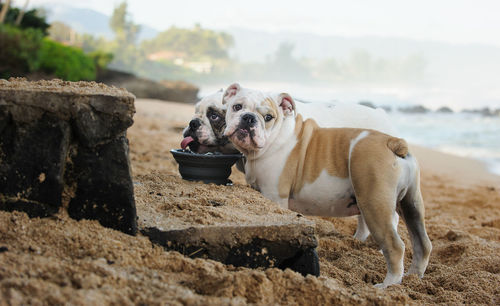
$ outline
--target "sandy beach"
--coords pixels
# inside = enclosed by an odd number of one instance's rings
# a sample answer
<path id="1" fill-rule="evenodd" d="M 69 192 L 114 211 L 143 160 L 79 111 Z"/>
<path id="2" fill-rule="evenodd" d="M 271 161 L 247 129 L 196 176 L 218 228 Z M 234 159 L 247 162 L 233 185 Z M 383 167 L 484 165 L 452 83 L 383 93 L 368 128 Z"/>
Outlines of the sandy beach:
<path id="1" fill-rule="evenodd" d="M 303 276 L 290 270 L 236 268 L 210 260 L 192 259 L 175 252 L 166 252 L 140 234 L 135 237 L 102 227 L 95 221 L 74 221 L 63 212 L 53 218 L 29 219 L 25 213 L 0 211 L 0 304 L 80 304 L 222 305 L 265 304 L 392 304 L 435 303 L 500 304 L 500 177 L 489 173 L 483 164 L 474 160 L 448 155 L 417 146 L 410 146 L 421 164 L 421 182 L 426 211 L 426 228 L 434 246 L 424 279 L 413 276 L 403 278 L 403 283 L 384 290 L 375 289 L 372 284 L 382 282 L 387 266 L 373 241 L 362 243 L 352 238 L 356 225 L 356 218 L 331 218 L 309 217 L 316 225 L 321 271 L 321 277 Z M 209 185 L 183 181 L 177 171 L 177 165 L 169 151 L 179 147 L 182 131 L 193 114 L 194 106 L 179 103 L 140 99 L 136 103 L 135 124 L 129 129 L 130 153 L 137 205 L 146 205 L 153 196 L 165 197 L 165 203 L 194 207 L 216 195 L 220 201 L 233 201 L 235 187 L 245 201 L 251 201 L 252 205 L 272 205 L 246 185 L 243 175 L 234 168 L 231 176 L 234 186 L 220 186 L 215 190 Z M 406 245 L 405 266 L 407 270 L 411 259 L 411 247 L 406 228 L 401 220 L 398 229 Z M 192 201 L 180 197 L 175 191 L 197 192 Z M 192 216 L 195 222 L 205 222 L 203 217 Z"/>

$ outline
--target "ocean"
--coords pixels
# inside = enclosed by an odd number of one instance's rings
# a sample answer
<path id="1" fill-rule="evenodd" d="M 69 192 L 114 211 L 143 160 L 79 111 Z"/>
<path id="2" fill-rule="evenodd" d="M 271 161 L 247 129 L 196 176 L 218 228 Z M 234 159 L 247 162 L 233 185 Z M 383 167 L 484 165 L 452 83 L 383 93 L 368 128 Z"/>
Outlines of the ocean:
<path id="1" fill-rule="evenodd" d="M 401 137 L 405 138 L 408 142 L 439 151 L 464 157 L 472 158 L 484 162 L 490 172 L 500 175 L 500 116 L 484 116 L 479 114 L 459 112 L 463 109 L 479 109 L 487 106 L 493 109 L 500 108 L 500 96 L 496 100 L 494 95 L 484 95 L 478 94 L 474 103 L 468 101 L 470 94 L 460 95 L 460 91 L 428 89 L 424 90 L 412 89 L 373 88 L 369 89 L 358 87 L 338 88 L 289 84 L 285 83 L 260 83 L 254 82 L 242 84 L 242 86 L 264 90 L 273 91 L 288 92 L 295 98 L 313 103 L 337 101 L 349 103 L 370 102 L 378 106 L 389 106 L 392 110 L 387 113 L 399 131 Z M 445 106 L 454 109 L 454 113 L 438 113 L 433 111 L 421 114 L 398 112 L 398 108 L 413 105 L 422 105 L 432 110 Z M 223 86 L 201 86 L 200 96 L 204 96 L 228 85 Z"/>

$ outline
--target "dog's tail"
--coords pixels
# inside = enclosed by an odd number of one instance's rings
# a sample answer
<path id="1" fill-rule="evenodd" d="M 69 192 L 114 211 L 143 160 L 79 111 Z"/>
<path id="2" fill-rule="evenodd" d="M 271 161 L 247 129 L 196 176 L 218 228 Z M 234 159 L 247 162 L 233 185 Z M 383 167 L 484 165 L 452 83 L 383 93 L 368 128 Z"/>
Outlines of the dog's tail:
<path id="1" fill-rule="evenodd" d="M 404 139 L 390 136 L 387 142 L 387 146 L 393 153 L 399 157 L 404 158 L 407 156 L 409 150 L 408 147 L 407 143 Z"/>

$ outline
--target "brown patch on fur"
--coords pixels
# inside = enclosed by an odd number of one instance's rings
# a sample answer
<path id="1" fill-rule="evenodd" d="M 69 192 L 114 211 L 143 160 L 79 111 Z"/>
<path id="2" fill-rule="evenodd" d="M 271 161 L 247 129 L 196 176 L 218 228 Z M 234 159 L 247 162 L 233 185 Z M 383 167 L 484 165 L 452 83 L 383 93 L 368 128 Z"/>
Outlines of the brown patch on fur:
<path id="1" fill-rule="evenodd" d="M 387 142 L 387 146 L 393 153 L 402 158 L 406 157 L 408 153 L 408 146 L 405 140 L 400 138 L 392 137 L 390 137 Z"/>
<path id="2" fill-rule="evenodd" d="M 261 102 L 261 106 L 266 107 L 270 110 L 266 113 L 262 113 L 259 111 L 260 115 L 261 114 L 264 118 L 266 114 L 270 114 L 273 116 L 274 120 L 278 117 L 278 109 L 276 103 L 270 98 L 266 98 L 265 100 Z M 273 122 L 273 120 L 270 121 L 266 122 L 265 123 L 265 128 L 267 129 L 272 126 Z"/>
<path id="3" fill-rule="evenodd" d="M 349 150 L 351 141 L 366 129 L 344 128 L 320 128 L 313 119 L 303 121 L 301 115 L 297 115 L 295 128 L 294 132 L 297 138 L 297 143 L 288 157 L 279 181 L 279 194 L 281 198 L 287 198 L 299 192 L 306 183 L 312 183 L 318 178 L 322 171 L 326 170 L 329 175 L 341 178 L 349 178 Z M 373 168 L 370 172 L 383 176 L 387 167 L 393 168 L 394 156 L 405 157 L 408 153 L 408 147 L 406 141 L 374 130 L 368 130 L 369 134 L 358 142 L 351 158 L 359 160 Z M 368 186 L 371 180 L 370 173 L 365 173 L 368 175 L 358 174 L 359 177 L 366 177 Z"/>
<path id="4" fill-rule="evenodd" d="M 303 123 L 304 123 L 303 120 L 302 116 L 299 113 L 296 117 L 295 122 L 295 126 L 294 133 L 296 136 L 298 140 L 299 137 L 300 132 L 301 134 Z"/>
<path id="5" fill-rule="evenodd" d="M 296 119 L 295 134 L 298 140 L 296 145 L 288 157 L 283 171 L 280 177 L 279 186 L 279 193 L 281 198 L 286 198 L 293 194 L 298 193 L 306 183 L 312 183 L 317 179 L 323 170 L 326 170 L 328 174 L 338 177 L 345 178 L 349 177 L 348 168 L 348 158 L 350 143 L 363 129 L 350 129 L 338 128 L 332 129 L 320 128 L 313 119 L 309 119 L 303 122 L 302 118 L 299 114 Z"/>

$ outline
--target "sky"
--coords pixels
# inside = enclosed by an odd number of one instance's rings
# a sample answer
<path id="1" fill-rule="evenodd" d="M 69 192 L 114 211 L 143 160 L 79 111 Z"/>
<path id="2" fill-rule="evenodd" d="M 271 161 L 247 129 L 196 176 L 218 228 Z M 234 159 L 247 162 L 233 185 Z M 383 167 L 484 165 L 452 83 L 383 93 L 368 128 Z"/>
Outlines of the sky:
<path id="1" fill-rule="evenodd" d="M 264 0 L 241 1 L 237 0 L 188 0 L 180 1 L 144 0 L 128 0 L 129 8 L 134 22 L 148 25 L 161 31 L 173 26 L 190 27 L 197 23 L 207 28 L 222 29 L 230 27 L 237 27 L 274 32 L 287 31 L 310 33 L 322 35 L 338 35 L 350 37 L 372 35 L 386 37 L 395 37 L 456 43 L 479 43 L 500 46 L 500 0 L 422 0 L 416 1 L 394 0 L 351 0 L 347 1 L 303 0 L 274 1 Z M 54 5 L 64 3 L 79 7 L 93 9 L 109 16 L 121 0 L 30 0 L 30 7 L 50 3 Z M 22 6 L 26 0 L 13 0 L 15 6 Z"/>

